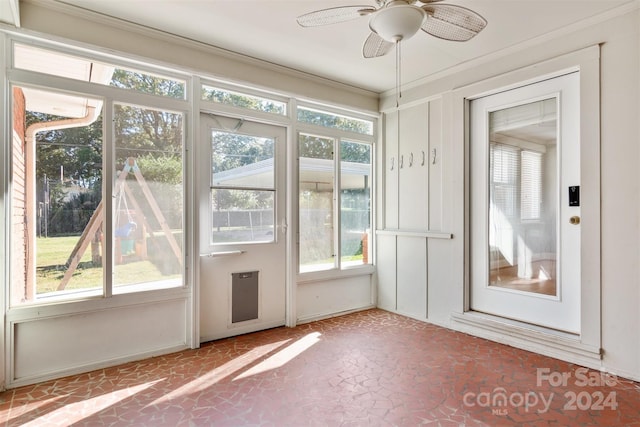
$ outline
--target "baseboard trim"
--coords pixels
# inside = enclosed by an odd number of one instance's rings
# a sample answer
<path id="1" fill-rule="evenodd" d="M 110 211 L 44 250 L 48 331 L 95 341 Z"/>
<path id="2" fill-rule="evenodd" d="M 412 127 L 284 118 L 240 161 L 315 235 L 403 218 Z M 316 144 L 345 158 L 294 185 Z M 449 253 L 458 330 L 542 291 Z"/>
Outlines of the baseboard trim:
<path id="1" fill-rule="evenodd" d="M 376 308 L 375 304 L 362 307 L 338 312 L 333 312 L 325 314 L 319 314 L 304 316 L 298 318 L 296 324 L 298 325 L 331 318 L 368 310 Z"/>
<path id="2" fill-rule="evenodd" d="M 57 379 L 72 375 L 76 375 L 116 366 L 131 362 L 135 362 L 153 357 L 158 357 L 181 351 L 190 350 L 189 346 L 182 344 L 143 352 L 104 360 L 96 363 L 89 363 L 76 366 L 72 368 L 63 369 L 56 371 L 51 371 L 18 378 L 6 383 L 6 389 L 10 389 Z"/>

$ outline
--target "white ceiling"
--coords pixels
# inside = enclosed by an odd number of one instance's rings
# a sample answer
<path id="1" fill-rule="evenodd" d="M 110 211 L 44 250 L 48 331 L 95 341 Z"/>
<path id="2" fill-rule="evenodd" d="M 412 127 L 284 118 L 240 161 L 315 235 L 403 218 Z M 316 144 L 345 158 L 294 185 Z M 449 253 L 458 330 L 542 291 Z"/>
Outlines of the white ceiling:
<path id="1" fill-rule="evenodd" d="M 392 89 L 395 84 L 395 58 L 393 52 L 381 58 L 363 59 L 361 51 L 363 42 L 369 33 L 368 17 L 323 27 L 303 28 L 296 23 L 296 16 L 320 9 L 350 5 L 376 5 L 374 0 L 107 0 L 49 0 L 89 10 L 209 44 L 221 48 L 372 91 L 381 92 Z M 402 80 L 404 84 L 428 77 L 479 57 L 505 50 L 552 32 L 561 35 L 563 31 L 634 0 L 450 0 L 441 3 L 463 6 L 473 10 L 488 20 L 488 26 L 472 40 L 461 43 L 440 40 L 421 32 L 402 44 Z"/>
<path id="2" fill-rule="evenodd" d="M 0 0 L 0 22 L 9 24 L 19 26 L 19 0 Z"/>

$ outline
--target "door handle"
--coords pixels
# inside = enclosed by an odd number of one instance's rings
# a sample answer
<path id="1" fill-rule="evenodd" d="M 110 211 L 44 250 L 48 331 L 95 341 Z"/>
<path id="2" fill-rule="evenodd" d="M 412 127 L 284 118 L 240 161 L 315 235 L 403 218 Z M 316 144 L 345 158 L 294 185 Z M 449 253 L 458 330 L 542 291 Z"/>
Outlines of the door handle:
<path id="1" fill-rule="evenodd" d="M 571 216 L 569 220 L 570 224 L 575 225 L 581 224 L 580 223 L 580 217 L 578 216 Z"/>

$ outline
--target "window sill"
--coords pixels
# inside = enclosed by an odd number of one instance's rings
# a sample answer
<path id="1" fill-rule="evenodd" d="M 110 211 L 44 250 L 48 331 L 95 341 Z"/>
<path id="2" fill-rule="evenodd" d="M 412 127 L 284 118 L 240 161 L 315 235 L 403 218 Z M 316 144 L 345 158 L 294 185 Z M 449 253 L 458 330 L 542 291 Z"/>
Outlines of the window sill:
<path id="1" fill-rule="evenodd" d="M 321 271 L 303 273 L 299 273 L 296 278 L 296 283 L 299 284 L 313 283 L 314 282 L 335 280 L 345 278 L 359 276 L 370 275 L 375 272 L 375 267 L 370 264 L 367 265 L 347 268 L 342 270 L 336 270 L 336 269 Z"/>
<path id="2" fill-rule="evenodd" d="M 72 298 L 68 294 L 64 296 L 60 295 L 56 297 L 42 297 L 31 302 L 11 307 L 7 312 L 7 320 L 15 321 L 88 312 L 99 310 L 106 310 L 125 306 L 151 303 L 180 298 L 187 298 L 189 294 L 188 288 L 183 286 L 166 288 L 158 288 L 145 290 L 131 286 L 128 293 L 121 293 L 108 298 L 103 297 L 101 290 L 93 290 L 93 292 L 82 292 Z"/>

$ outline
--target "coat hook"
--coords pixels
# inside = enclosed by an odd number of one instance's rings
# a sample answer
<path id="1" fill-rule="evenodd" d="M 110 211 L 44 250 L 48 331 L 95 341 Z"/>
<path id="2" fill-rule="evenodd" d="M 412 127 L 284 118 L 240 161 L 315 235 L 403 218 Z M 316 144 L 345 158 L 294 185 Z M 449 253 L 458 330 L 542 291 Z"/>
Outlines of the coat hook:
<path id="1" fill-rule="evenodd" d="M 403 160 L 404 156 L 402 155 L 401 154 L 399 165 L 400 169 L 404 168 L 403 167 Z"/>
<path id="2" fill-rule="evenodd" d="M 422 159 L 421 166 L 424 166 L 425 164 L 425 152 L 424 150 L 420 151 L 422 152 Z"/>
<path id="3" fill-rule="evenodd" d="M 436 164 L 436 160 L 437 154 L 436 148 L 433 148 L 432 151 L 432 164 Z"/>
<path id="4" fill-rule="evenodd" d="M 390 161 L 391 165 L 390 170 L 392 171 L 394 170 L 394 166 L 395 158 L 393 157 L 391 157 L 391 163 Z"/>
<path id="5" fill-rule="evenodd" d="M 411 151 L 409 158 L 409 167 L 412 167 L 413 163 L 413 154 Z"/>

